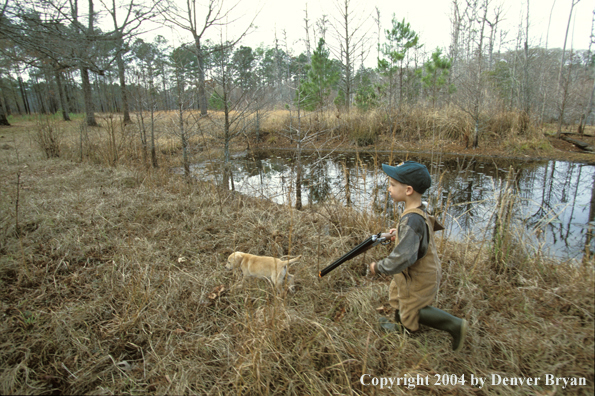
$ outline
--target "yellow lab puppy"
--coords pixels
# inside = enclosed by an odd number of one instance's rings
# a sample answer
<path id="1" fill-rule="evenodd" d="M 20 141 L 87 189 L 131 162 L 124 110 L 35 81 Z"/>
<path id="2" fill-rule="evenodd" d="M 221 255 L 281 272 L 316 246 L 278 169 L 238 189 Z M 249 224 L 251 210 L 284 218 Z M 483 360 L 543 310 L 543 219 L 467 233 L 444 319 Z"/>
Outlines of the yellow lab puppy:
<path id="1" fill-rule="evenodd" d="M 292 291 L 294 286 L 293 275 L 287 274 L 287 267 L 289 264 L 299 260 L 301 256 L 288 260 L 282 260 L 277 258 L 265 256 L 258 256 L 241 252 L 234 252 L 228 258 L 226 269 L 231 270 L 239 267 L 243 272 L 242 284 L 246 277 L 251 277 L 266 278 L 270 280 L 276 288 L 278 292 L 282 291 L 286 278 L 288 288 Z"/>

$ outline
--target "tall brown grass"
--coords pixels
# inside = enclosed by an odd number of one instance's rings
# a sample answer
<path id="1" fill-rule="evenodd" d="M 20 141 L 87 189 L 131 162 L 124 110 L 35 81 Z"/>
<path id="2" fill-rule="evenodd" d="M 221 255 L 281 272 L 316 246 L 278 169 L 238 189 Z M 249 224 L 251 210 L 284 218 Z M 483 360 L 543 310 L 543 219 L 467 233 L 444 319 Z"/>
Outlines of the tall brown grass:
<path id="1" fill-rule="evenodd" d="M 352 146 L 361 147 L 389 147 L 393 141 L 397 142 L 398 149 L 439 150 L 450 144 L 464 146 L 469 144 L 473 123 L 469 115 L 459 108 L 452 105 L 439 108 L 428 108 L 417 106 L 407 106 L 389 111 L 385 109 L 376 109 L 365 112 L 354 110 L 347 112 L 302 112 L 301 119 L 302 130 L 325 132 L 314 143 L 319 146 L 328 141 L 330 146 L 340 144 L 346 147 Z M 540 131 L 531 116 L 522 112 L 500 111 L 481 114 L 480 127 L 480 148 L 496 145 L 499 149 L 504 142 L 504 148 L 516 155 L 521 154 L 537 155 L 545 153 L 551 154 L 552 149 L 547 139 Z M 289 123 L 296 123 L 297 113 L 284 110 L 277 110 L 269 113 L 263 125 L 264 132 L 269 135 L 269 146 L 278 145 L 280 140 L 277 132 L 290 130 Z"/>
<path id="2" fill-rule="evenodd" d="M 359 383 L 363 373 L 379 377 L 428 376 L 430 384 L 410 389 L 395 386 L 389 393 L 436 394 L 593 394 L 594 298 L 593 261 L 577 265 L 553 261 L 518 248 L 515 254 L 500 257 L 511 270 L 496 271 L 491 253 L 473 239 L 460 243 L 438 240 L 444 275 L 435 306 L 470 321 L 470 332 L 463 351 L 453 355 L 446 334 L 425 328 L 419 334 L 385 334 L 378 328 L 378 310 L 391 316 L 386 300 L 389 279 L 365 277 L 366 264 L 387 254 L 391 247 L 379 247 L 345 264 L 320 280 L 317 271 L 383 225 L 379 219 L 330 202 L 301 211 L 219 190 L 210 183 L 189 182 L 173 175 L 167 166 L 148 171 L 129 163 L 122 151 L 116 165 L 72 162 L 68 156 L 46 160 L 22 138 L 18 157 L 8 150 L 2 152 L 3 171 L 0 176 L 0 295 L 2 318 L 0 325 L 0 393 L 7 394 L 374 394 L 386 391 Z M 240 275 L 224 269 L 225 257 L 234 250 L 274 256 L 303 254 L 303 260 L 289 269 L 296 276 L 298 291 L 282 299 L 265 281 L 253 280 L 242 289 L 232 289 Z M 468 381 L 473 376 L 542 377 L 540 385 L 471 387 Z M 586 379 L 587 386 L 545 386 L 545 374 Z M 465 375 L 467 385 L 434 385 L 435 374 Z M 20 172 L 20 234 L 15 232 L 16 173 Z"/>

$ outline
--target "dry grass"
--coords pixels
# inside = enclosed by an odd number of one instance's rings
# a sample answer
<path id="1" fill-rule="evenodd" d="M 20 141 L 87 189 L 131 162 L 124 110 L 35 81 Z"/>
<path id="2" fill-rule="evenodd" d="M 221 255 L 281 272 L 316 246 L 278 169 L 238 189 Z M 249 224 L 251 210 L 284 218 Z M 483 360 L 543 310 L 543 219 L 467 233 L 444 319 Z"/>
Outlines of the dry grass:
<path id="1" fill-rule="evenodd" d="M 462 353 L 452 354 L 447 336 L 429 328 L 415 335 L 384 334 L 378 329 L 376 308 L 386 303 L 389 279 L 364 277 L 365 264 L 386 255 L 387 248 L 376 248 L 319 280 L 316 273 L 379 227 L 379 220 L 329 203 L 300 212 L 285 207 L 220 191 L 207 183 L 183 181 L 165 167 L 151 171 L 133 167 L 123 142 L 118 166 L 108 167 L 90 162 L 76 163 L 66 154 L 48 161 L 24 131 L 6 129 L 0 133 L 9 148 L 0 151 L 0 295 L 2 318 L 0 326 L 0 394 L 374 394 L 381 389 L 359 384 L 363 372 L 379 377 L 429 376 L 431 385 L 414 388 L 393 387 L 391 394 L 451 393 L 456 394 L 594 394 L 594 282 L 592 261 L 578 266 L 550 261 L 519 248 L 495 269 L 487 248 L 480 250 L 476 241 L 459 244 L 439 240 L 444 276 L 436 306 L 468 320 L 472 328 Z M 240 276 L 224 269 L 224 259 L 234 250 L 273 256 L 303 254 L 303 261 L 292 268 L 299 291 L 282 299 L 265 281 L 248 281 L 245 289 L 230 290 Z M 436 373 L 474 376 L 542 377 L 541 386 L 490 386 L 480 389 L 469 386 L 433 386 Z M 587 379 L 586 387 L 544 386 L 546 374 Z"/>
<path id="2" fill-rule="evenodd" d="M 377 109 L 366 112 L 302 112 L 301 130 L 311 135 L 321 132 L 308 147 L 333 149 L 339 147 L 346 149 L 360 147 L 373 150 L 426 151 L 453 153 L 471 150 L 473 124 L 469 115 L 454 105 L 440 108 L 406 107 L 389 112 L 385 109 Z M 120 124 L 118 116 L 109 114 L 96 117 L 102 128 L 84 128 L 82 120 L 74 121 L 68 125 L 61 121 L 32 119 L 18 125 L 28 124 L 33 129 L 42 132 L 35 140 L 43 148 L 48 156 L 56 156 L 62 144 L 71 147 L 61 155 L 74 159 L 84 158 L 98 164 L 112 165 L 116 163 L 135 165 L 142 161 L 137 118 L 133 116 L 134 123 L 124 126 Z M 471 151 L 475 155 L 488 155 L 568 159 L 565 154 L 553 148 L 543 128 L 538 128 L 530 117 L 524 113 L 502 111 L 481 115 L 479 148 Z M 236 147 L 290 147 L 296 143 L 287 139 L 287 133 L 297 127 L 297 111 L 271 110 L 260 113 L 258 139 L 255 128 L 254 114 L 241 122 L 247 125 L 246 133 L 235 138 L 232 143 Z M 198 111 L 189 111 L 185 113 L 186 127 L 189 134 L 191 156 L 211 150 L 211 157 L 220 156 L 223 112 L 211 111 L 208 117 L 200 117 Z M 169 161 L 181 152 L 181 138 L 177 136 L 178 116 L 176 112 L 157 112 L 155 116 L 156 143 L 160 152 Z M 578 160 L 590 161 L 588 153 L 582 156 L 577 154 Z"/>
<path id="3" fill-rule="evenodd" d="M 448 106 L 436 109 L 412 106 L 389 112 L 384 109 L 375 109 L 364 113 L 355 110 L 349 113 L 339 112 L 315 112 L 302 114 L 302 130 L 326 131 L 315 143 L 319 146 L 328 142 L 334 146 L 338 144 L 345 148 L 350 148 L 354 146 L 385 149 L 391 147 L 398 150 L 417 151 L 445 151 L 447 147 L 459 151 L 471 146 L 474 125 L 469 115 L 456 106 Z M 480 155 L 484 152 L 494 155 L 507 156 L 552 157 L 556 154 L 547 138 L 527 114 L 510 111 L 481 114 L 479 150 L 474 150 Z M 288 126 L 290 122 L 296 123 L 297 117 L 295 110 L 292 114 L 285 110 L 277 110 L 269 113 L 262 129 L 267 136 L 262 143 L 267 146 L 290 145 L 289 141 L 284 140 L 277 132 L 290 130 Z"/>

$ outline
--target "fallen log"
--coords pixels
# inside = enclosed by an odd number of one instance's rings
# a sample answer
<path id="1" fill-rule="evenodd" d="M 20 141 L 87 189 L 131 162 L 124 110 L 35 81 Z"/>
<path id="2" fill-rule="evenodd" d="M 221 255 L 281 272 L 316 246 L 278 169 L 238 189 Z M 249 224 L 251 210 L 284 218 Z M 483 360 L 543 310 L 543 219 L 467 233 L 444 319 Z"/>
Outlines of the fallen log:
<path id="1" fill-rule="evenodd" d="M 588 152 L 595 153 L 595 147 L 592 146 L 582 141 L 568 137 L 568 136 L 563 135 L 559 138 L 573 144 L 579 148 L 583 150 Z"/>

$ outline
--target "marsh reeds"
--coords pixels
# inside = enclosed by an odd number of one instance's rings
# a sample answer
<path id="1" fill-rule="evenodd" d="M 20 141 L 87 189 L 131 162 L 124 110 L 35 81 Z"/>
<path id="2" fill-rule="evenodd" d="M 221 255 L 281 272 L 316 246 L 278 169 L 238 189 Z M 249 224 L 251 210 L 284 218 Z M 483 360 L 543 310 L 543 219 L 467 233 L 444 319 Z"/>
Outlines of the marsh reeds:
<path id="1" fill-rule="evenodd" d="M 515 176 L 515 171 L 511 168 L 508 173 L 506 180 L 500 187 L 495 205 L 494 218 L 494 228 L 492 234 L 492 259 L 498 273 L 503 273 L 506 269 L 506 264 L 513 248 L 513 239 L 511 227 L 513 223 L 513 214 L 515 211 L 516 189 Z"/>
<path id="2" fill-rule="evenodd" d="M 300 211 L 260 199 L 243 196 L 200 180 L 189 182 L 171 170 L 177 162 L 161 151 L 160 168 L 147 170 L 143 165 L 127 164 L 132 146 L 120 146 L 119 161 L 112 167 L 113 156 L 79 163 L 67 160 L 80 154 L 75 144 L 73 153 L 49 160 L 24 154 L 28 167 L 6 155 L 0 179 L 0 197 L 14 197 L 16 176 L 21 171 L 20 187 L 28 192 L 19 197 L 20 238 L 6 230 L 14 226 L 15 208 L 13 199 L 0 199 L 0 346 L 0 394 L 276 394 L 293 395 L 316 394 L 451 394 L 468 395 L 567 394 L 590 395 L 594 393 L 594 277 L 592 259 L 580 266 L 529 255 L 509 254 L 506 220 L 515 203 L 503 191 L 498 210 L 501 242 L 496 256 L 473 240 L 459 242 L 444 240 L 438 246 L 444 274 L 435 306 L 470 322 L 470 334 L 461 353 L 452 354 L 448 337 L 427 328 L 416 334 L 385 334 L 378 326 L 378 311 L 391 315 L 387 300 L 389 277 L 365 277 L 366 265 L 387 255 L 393 246 L 379 246 L 319 280 L 317 269 L 335 260 L 366 237 L 386 227 L 386 219 L 372 211 L 360 211 L 342 204 L 342 197 L 306 206 Z M 234 250 L 269 256 L 302 254 L 302 261 L 289 269 L 296 279 L 297 293 L 279 296 L 265 280 L 253 279 L 243 288 L 234 288 L 241 274 L 224 270 L 226 257 Z M 375 377 L 428 377 L 431 383 L 410 389 L 403 385 L 383 390 L 359 381 L 365 373 Z M 471 375 L 489 378 L 493 373 L 505 378 L 542 377 L 538 385 L 507 386 L 489 384 L 481 389 L 468 383 Z M 546 385 L 545 374 L 586 380 L 583 386 Z M 435 386 L 432 380 L 445 374 L 465 375 L 466 384 Z M 98 139 L 93 143 L 101 148 L 113 143 Z M 170 152 L 179 156 L 178 142 Z M 28 268 L 23 267 L 21 257 L 26 257 Z M 494 256 L 503 264 L 495 268 Z M 351 198 L 359 196 L 352 187 Z M 514 267 L 514 272 L 499 269 Z"/>

